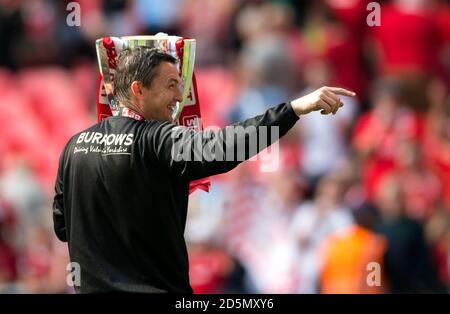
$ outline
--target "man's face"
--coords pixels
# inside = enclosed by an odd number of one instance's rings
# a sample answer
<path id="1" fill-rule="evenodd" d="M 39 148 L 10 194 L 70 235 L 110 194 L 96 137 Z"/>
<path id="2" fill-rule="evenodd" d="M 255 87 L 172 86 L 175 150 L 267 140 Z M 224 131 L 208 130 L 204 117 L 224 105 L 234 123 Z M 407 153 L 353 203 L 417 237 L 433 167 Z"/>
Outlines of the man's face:
<path id="1" fill-rule="evenodd" d="M 142 88 L 143 96 L 142 102 L 143 108 L 143 115 L 146 120 L 156 120 L 173 122 L 172 115 L 176 107 L 176 102 L 182 102 L 181 81 L 176 65 L 169 62 L 162 62 L 159 66 L 157 73 L 152 82 L 150 88 Z"/>

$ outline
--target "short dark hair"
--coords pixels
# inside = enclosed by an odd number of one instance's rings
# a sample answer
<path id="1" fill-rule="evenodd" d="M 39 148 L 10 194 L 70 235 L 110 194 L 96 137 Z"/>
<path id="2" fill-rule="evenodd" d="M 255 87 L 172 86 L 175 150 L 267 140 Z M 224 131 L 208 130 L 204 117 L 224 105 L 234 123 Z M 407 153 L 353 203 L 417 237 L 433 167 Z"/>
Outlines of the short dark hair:
<path id="1" fill-rule="evenodd" d="M 133 81 L 139 81 L 146 87 L 150 87 L 153 80 L 157 73 L 158 66 L 163 62 L 177 63 L 177 59 L 169 54 L 164 52 L 160 49 L 147 47 L 137 47 L 132 49 L 125 49 L 119 54 L 114 81 L 114 96 L 117 101 L 125 102 L 129 100 L 129 87 Z"/>

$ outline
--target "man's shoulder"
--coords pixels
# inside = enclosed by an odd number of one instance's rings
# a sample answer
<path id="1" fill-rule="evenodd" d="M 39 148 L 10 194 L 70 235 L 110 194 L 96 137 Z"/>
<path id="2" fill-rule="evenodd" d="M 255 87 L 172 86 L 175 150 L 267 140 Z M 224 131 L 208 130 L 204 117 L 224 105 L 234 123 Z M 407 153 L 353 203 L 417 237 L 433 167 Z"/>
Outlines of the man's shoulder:
<path id="1" fill-rule="evenodd" d="M 160 136 L 169 135 L 173 133 L 171 132 L 178 132 L 189 129 L 184 126 L 174 123 L 166 121 L 152 120 L 145 120 L 147 121 L 143 121 L 142 126 L 143 132 L 151 136 L 162 137 Z"/>
<path id="2" fill-rule="evenodd" d="M 109 133 L 115 133 L 120 132 L 120 127 L 121 127 L 127 124 L 131 124 L 136 121 L 136 120 L 115 116 L 110 116 L 97 123 L 93 124 L 87 128 L 80 131 L 75 134 L 69 139 L 68 144 L 78 139 L 80 135 L 85 134 L 88 132 L 96 132 L 108 134 Z"/>
<path id="3" fill-rule="evenodd" d="M 70 150 L 74 143 L 76 142 L 80 135 L 86 132 L 92 131 L 96 128 L 97 128 L 100 123 L 96 123 L 87 128 L 83 130 L 78 132 L 70 137 L 65 144 L 61 152 L 60 157 L 60 161 L 65 160 L 67 156 L 67 151 Z"/>

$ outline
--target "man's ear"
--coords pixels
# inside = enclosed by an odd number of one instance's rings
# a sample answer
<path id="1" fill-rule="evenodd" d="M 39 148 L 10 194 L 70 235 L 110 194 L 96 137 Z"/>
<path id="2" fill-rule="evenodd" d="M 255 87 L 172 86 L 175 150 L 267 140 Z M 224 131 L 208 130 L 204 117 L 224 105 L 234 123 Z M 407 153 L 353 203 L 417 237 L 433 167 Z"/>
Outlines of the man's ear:
<path id="1" fill-rule="evenodd" d="M 132 95 L 138 99 L 139 100 L 143 99 L 144 96 L 143 95 L 142 85 L 141 83 L 137 81 L 133 81 L 130 86 L 131 91 Z"/>

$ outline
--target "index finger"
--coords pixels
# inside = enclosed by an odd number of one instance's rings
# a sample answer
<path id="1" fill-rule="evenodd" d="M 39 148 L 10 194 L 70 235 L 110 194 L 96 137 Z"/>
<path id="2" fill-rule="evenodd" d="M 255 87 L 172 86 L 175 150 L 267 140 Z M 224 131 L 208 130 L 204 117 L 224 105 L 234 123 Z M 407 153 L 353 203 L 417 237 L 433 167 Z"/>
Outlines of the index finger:
<path id="1" fill-rule="evenodd" d="M 327 89 L 329 90 L 336 94 L 341 95 L 353 97 L 357 94 L 353 92 L 345 89 L 344 88 L 330 87 Z"/>

